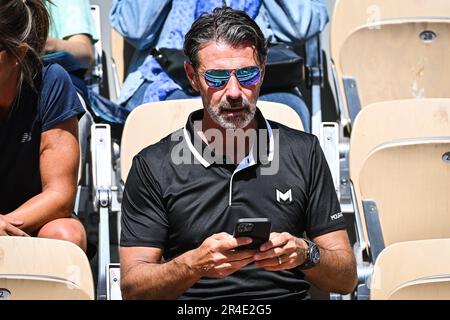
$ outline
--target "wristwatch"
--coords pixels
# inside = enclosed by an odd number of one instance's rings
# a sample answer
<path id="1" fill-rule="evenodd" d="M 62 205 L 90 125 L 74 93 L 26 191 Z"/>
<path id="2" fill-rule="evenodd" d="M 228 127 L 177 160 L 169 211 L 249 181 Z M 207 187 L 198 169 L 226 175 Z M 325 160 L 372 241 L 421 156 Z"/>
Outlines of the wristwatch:
<path id="1" fill-rule="evenodd" d="M 320 260 L 320 250 L 318 246 L 313 242 L 306 239 L 301 239 L 303 240 L 308 244 L 308 248 L 306 250 L 305 255 L 305 259 L 304 263 L 297 267 L 301 270 L 304 270 L 309 269 L 319 264 Z"/>

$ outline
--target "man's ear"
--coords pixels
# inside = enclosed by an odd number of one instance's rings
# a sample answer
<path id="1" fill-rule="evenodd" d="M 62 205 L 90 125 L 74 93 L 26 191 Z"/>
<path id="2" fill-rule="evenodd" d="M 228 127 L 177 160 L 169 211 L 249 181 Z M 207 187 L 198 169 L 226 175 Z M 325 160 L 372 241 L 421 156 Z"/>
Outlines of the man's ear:
<path id="1" fill-rule="evenodd" d="M 184 62 L 184 68 L 188 79 L 193 89 L 198 92 L 200 91 L 199 89 L 199 85 L 197 81 L 197 76 L 196 78 L 195 72 L 192 65 L 189 63 L 188 62 Z"/>
<path id="2" fill-rule="evenodd" d="M 261 83 L 263 82 L 265 74 L 265 63 L 261 68 Z"/>

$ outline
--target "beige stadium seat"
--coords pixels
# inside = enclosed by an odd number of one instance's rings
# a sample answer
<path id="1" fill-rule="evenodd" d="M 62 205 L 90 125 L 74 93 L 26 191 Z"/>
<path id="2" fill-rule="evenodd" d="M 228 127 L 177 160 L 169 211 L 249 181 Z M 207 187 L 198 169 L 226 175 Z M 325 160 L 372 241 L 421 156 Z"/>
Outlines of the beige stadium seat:
<path id="1" fill-rule="evenodd" d="M 184 126 L 190 113 L 203 107 L 201 99 L 181 99 L 144 104 L 133 110 L 128 117 L 125 124 L 122 136 L 121 149 L 121 172 L 122 180 L 125 181 L 131 166 L 133 157 L 144 148 L 149 145 L 156 143 L 164 137 Z M 259 101 L 257 105 L 266 118 L 283 124 L 298 130 L 303 130 L 303 125 L 297 113 L 291 108 L 286 105 L 278 103 L 263 101 Z"/>
<path id="2" fill-rule="evenodd" d="M 435 18 L 450 17 L 450 9 L 448 0 L 352 0 L 336 0 L 331 23 L 331 51 L 333 58 L 338 57 L 340 48 L 349 34 L 360 26 L 385 20 L 400 19 L 415 17 L 416 18 L 424 17 Z"/>
<path id="3" fill-rule="evenodd" d="M 0 300 L 94 300 L 94 287 L 92 275 L 88 260 L 84 252 L 76 245 L 67 241 L 27 237 L 0 237 Z"/>
<path id="4" fill-rule="evenodd" d="M 334 11 L 331 27 L 331 56 L 335 68 L 340 95 L 344 97 L 342 77 L 355 77 L 363 108 L 372 102 L 399 99 L 427 97 L 446 97 L 450 95 L 443 89 L 446 85 L 446 71 L 449 67 L 450 60 L 445 53 L 449 50 L 450 30 L 450 0 L 337 0 Z M 342 99 L 344 110 L 349 118 L 346 99 Z"/>
<path id="5" fill-rule="evenodd" d="M 355 79 L 362 108 L 372 103 L 381 101 L 416 98 L 450 98 L 450 93 L 448 89 L 450 82 L 448 75 L 450 67 L 450 19 L 443 20 L 417 19 L 405 20 L 382 21 L 376 24 L 366 25 L 358 28 L 349 35 L 342 46 L 338 63 L 344 77 L 351 77 Z"/>
<path id="6" fill-rule="evenodd" d="M 118 32 L 113 29 L 110 30 L 112 30 L 111 35 L 111 50 L 112 58 L 116 66 L 117 74 L 120 85 L 122 85 L 125 77 L 125 63 L 124 54 L 125 46 L 125 42 L 123 38 Z"/>
<path id="7" fill-rule="evenodd" d="M 450 239 L 433 239 L 427 240 L 402 242 L 386 247 L 378 257 L 375 265 L 371 283 L 371 299 L 376 300 L 450 300 L 450 257 L 446 253 L 450 251 Z"/>
<path id="8" fill-rule="evenodd" d="M 391 141 L 414 138 L 437 137 L 450 137 L 450 99 L 412 99 L 410 100 L 403 100 L 382 102 L 370 105 L 362 110 L 358 115 L 355 121 L 350 142 L 349 163 L 349 171 L 350 179 L 354 185 L 356 197 L 359 201 L 357 203 L 362 220 L 364 223 L 364 216 L 362 216 L 361 196 L 359 184 L 363 163 L 371 151 L 381 144 Z"/>
<path id="9" fill-rule="evenodd" d="M 374 201 L 378 212 L 378 217 L 385 246 L 404 241 L 441 238 L 450 238 L 450 136 L 439 138 L 438 137 L 401 140 L 380 145 L 369 154 L 362 165 L 359 181 L 361 200 Z M 368 229 L 369 239 L 372 249 L 374 245 L 371 240 L 371 233 Z M 366 227 L 370 230 L 370 220 L 366 220 Z M 374 211 L 365 212 L 365 216 L 372 215 Z"/>
<path id="10" fill-rule="evenodd" d="M 127 71 L 129 66 L 132 59 L 133 54 L 135 53 L 135 49 L 132 45 L 125 41 L 123 37 L 116 31 L 112 27 L 111 32 L 111 56 L 113 60 L 115 68 L 117 79 L 119 83 L 119 87 L 121 87 L 127 75 Z"/>

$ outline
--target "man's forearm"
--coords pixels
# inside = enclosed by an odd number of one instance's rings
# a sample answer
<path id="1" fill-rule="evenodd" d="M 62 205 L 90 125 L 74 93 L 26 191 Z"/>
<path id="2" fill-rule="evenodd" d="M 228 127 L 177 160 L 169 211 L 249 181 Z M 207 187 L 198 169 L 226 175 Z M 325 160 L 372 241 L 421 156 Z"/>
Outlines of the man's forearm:
<path id="1" fill-rule="evenodd" d="M 188 258 L 189 252 L 167 262 L 158 264 L 154 263 L 143 262 L 139 264 L 134 265 L 132 269 L 126 270 L 122 276 L 121 283 L 122 294 L 124 299 L 176 299 L 200 279 L 200 277 L 189 265 Z"/>
<path id="2" fill-rule="evenodd" d="M 320 248 L 321 257 L 320 264 L 308 270 L 303 271 L 308 280 L 312 282 L 317 287 L 322 290 L 329 292 L 334 292 L 343 294 L 347 294 L 353 291 L 357 283 L 357 277 L 355 265 L 355 260 L 353 252 L 341 249 L 333 250 L 328 250 Z"/>

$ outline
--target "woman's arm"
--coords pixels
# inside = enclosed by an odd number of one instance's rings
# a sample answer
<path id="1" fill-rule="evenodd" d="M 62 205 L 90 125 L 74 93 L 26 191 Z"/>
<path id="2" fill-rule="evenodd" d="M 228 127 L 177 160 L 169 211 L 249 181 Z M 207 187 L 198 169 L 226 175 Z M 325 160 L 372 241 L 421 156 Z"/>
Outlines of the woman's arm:
<path id="1" fill-rule="evenodd" d="M 52 23 L 48 38 L 45 45 L 46 52 L 51 52 L 64 51 L 68 52 L 78 59 L 81 64 L 87 69 L 91 67 L 94 61 L 94 57 L 93 44 L 97 41 L 99 36 L 95 28 L 95 22 L 93 18 L 91 7 L 89 0 L 73 0 L 69 1 L 63 0 L 54 0 L 47 4 L 48 9 Z"/>
<path id="2" fill-rule="evenodd" d="M 82 34 L 77 34 L 64 39 L 60 39 L 49 37 L 47 39 L 45 48 L 46 52 L 64 51 L 68 52 L 78 59 L 81 63 L 87 69 L 93 65 L 94 61 L 94 56 L 93 45 L 91 39 L 88 35 Z"/>
<path id="3" fill-rule="evenodd" d="M 72 117 L 41 134 L 40 155 L 40 169 L 42 184 L 42 192 L 29 200 L 12 212 L 6 215 L 10 220 L 22 221 L 24 223 L 18 227 L 27 233 L 33 233 L 48 222 L 60 218 L 66 218 L 72 215 L 76 191 L 77 177 L 79 161 L 78 126 L 77 117 Z"/>

